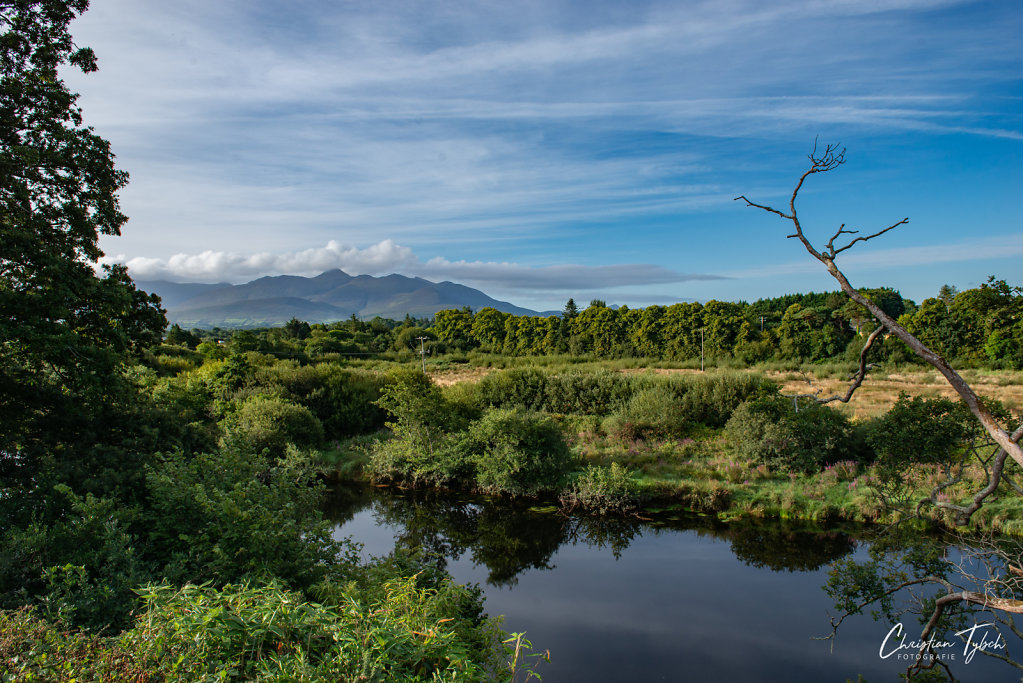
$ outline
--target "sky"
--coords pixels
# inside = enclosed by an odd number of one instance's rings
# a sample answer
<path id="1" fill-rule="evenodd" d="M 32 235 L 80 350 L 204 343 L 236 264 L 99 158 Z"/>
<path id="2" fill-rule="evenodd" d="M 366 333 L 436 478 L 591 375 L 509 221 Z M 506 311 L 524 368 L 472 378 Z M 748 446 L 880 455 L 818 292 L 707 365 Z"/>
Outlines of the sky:
<path id="1" fill-rule="evenodd" d="M 467 284 L 502 300 L 539 310 L 560 309 L 569 296 L 584 304 L 594 298 L 634 307 L 690 300 L 745 300 L 838 287 L 790 234 L 791 223 L 733 200 L 739 195 L 784 209 L 815 144 L 837 143 L 848 150 L 843 167 L 808 179 L 796 207 L 809 236 L 820 246 L 842 225 L 869 234 L 908 217 L 908 224 L 840 255 L 838 263 L 856 287 L 891 286 L 919 303 L 947 283 L 964 290 L 996 277 L 1023 285 L 1023 2 L 941 0 L 488 1 L 358 0 L 269 2 L 262 0 L 93 0 L 93 7 L 71 26 L 77 44 L 95 49 L 101 70 L 88 76 L 68 69 L 63 76 L 80 98 L 86 122 L 108 141 L 131 182 L 120 195 L 129 220 L 120 236 L 101 240 L 106 262 L 125 262 L 136 279 L 239 283 L 271 274 L 313 275 L 337 267 L 351 274 L 400 274 Z"/>

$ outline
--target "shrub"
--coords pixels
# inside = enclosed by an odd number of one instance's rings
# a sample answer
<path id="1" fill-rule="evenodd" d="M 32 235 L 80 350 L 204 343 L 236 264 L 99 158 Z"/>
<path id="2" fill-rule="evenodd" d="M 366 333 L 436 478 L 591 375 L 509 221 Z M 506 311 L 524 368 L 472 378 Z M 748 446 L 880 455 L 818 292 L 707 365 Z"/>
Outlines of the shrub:
<path id="1" fill-rule="evenodd" d="M 513 495 L 537 495 L 542 492 L 560 490 L 571 465 L 571 454 L 560 428 L 552 419 L 520 408 L 490 410 L 483 418 L 472 424 L 461 446 L 474 465 L 477 488 L 486 493 L 507 493 Z"/>
<path id="2" fill-rule="evenodd" d="M 632 379 L 627 375 L 607 370 L 599 370 L 595 372 L 570 372 L 555 374 L 536 368 L 516 368 L 488 375 L 475 385 L 476 402 L 481 408 L 494 407 L 518 407 L 530 410 L 564 414 L 609 415 L 630 399 L 634 391 Z"/>
<path id="3" fill-rule="evenodd" d="M 602 416 L 610 415 L 630 400 L 635 392 L 634 377 L 613 371 L 601 369 L 595 372 L 569 372 L 552 377 L 545 407 L 550 412 L 566 414 L 571 413 Z"/>
<path id="4" fill-rule="evenodd" d="M 329 524 L 323 521 L 320 509 L 323 492 L 306 462 L 292 449 L 284 459 L 272 459 L 228 448 L 215 455 L 202 455 L 192 458 L 170 453 L 147 473 L 149 497 L 144 520 L 146 560 L 157 566 L 156 574 L 178 583 L 212 581 L 224 583 L 255 577 L 274 577 L 294 588 L 307 588 L 346 569 L 340 555 L 346 546 L 331 539 Z"/>
<path id="5" fill-rule="evenodd" d="M 512 651 L 500 645 L 501 634 L 496 621 L 482 616 L 479 593 L 472 588 L 455 585 L 446 575 L 438 581 L 421 582 L 419 573 L 406 579 L 392 574 L 391 567 L 381 566 L 380 586 L 365 591 L 352 582 L 338 588 L 332 603 L 316 603 L 275 581 L 262 584 L 247 582 L 216 587 L 208 585 L 149 585 L 138 591 L 145 605 L 134 628 L 114 638 L 66 630 L 41 618 L 34 609 L 0 613 L 0 672 L 4 681 L 144 680 L 149 681 L 303 681 L 314 683 L 341 681 L 448 681 L 517 680 L 520 675 L 530 676 L 529 665 L 510 666 Z"/>
<path id="6" fill-rule="evenodd" d="M 629 402 L 603 421 L 603 429 L 610 436 L 625 440 L 653 437 L 673 437 L 683 435 L 686 427 L 685 414 L 680 402 L 666 385 L 660 385 L 641 390 L 633 395 Z"/>
<path id="7" fill-rule="evenodd" d="M 220 590 L 205 586 L 149 586 L 140 592 L 148 607 L 138 626 L 121 640 L 151 667 L 176 680 L 279 680 L 333 681 L 338 680 L 428 680 L 434 676 L 446 680 L 478 680 L 485 677 L 480 665 L 486 663 L 487 655 L 463 641 L 456 630 L 460 624 L 445 607 L 451 594 L 463 589 L 448 583 L 438 589 L 418 588 L 415 578 L 391 578 L 385 583 L 379 599 L 364 602 L 359 594 L 349 587 L 341 607 L 310 602 L 276 583 L 229 585 Z"/>
<path id="8" fill-rule="evenodd" d="M 481 379 L 476 385 L 475 390 L 477 404 L 482 408 L 520 407 L 532 410 L 541 410 L 545 408 L 547 401 L 549 373 L 536 368 L 515 368 L 491 374 Z"/>
<path id="9" fill-rule="evenodd" d="M 0 532 L 0 594 L 0 606 L 19 605 L 30 595 L 51 619 L 59 619 L 62 623 L 92 629 L 112 627 L 117 631 L 127 625 L 136 600 L 131 588 L 150 579 L 128 531 L 134 519 L 134 510 L 127 509 L 114 500 L 87 495 L 83 498 L 76 495 L 65 485 L 56 485 L 55 496 L 64 499 L 66 507 L 59 518 L 48 524 L 36 522 L 23 529 L 13 526 Z"/>
<path id="10" fill-rule="evenodd" d="M 946 461 L 956 452 L 960 450 L 971 433 L 973 418 L 964 404 L 944 398 L 929 399 L 917 396 L 911 398 L 902 392 L 897 401 L 887 413 L 871 422 L 866 438 L 883 466 L 901 468 L 913 463 L 938 463 Z"/>
<path id="11" fill-rule="evenodd" d="M 374 431 L 384 427 L 387 412 L 378 404 L 386 380 L 381 374 L 369 372 L 343 369 L 333 364 L 319 369 L 323 378 L 323 397 L 310 397 L 309 405 L 321 419 L 327 436 L 333 440 Z"/>
<path id="12" fill-rule="evenodd" d="M 385 423 L 393 430 L 393 438 L 376 445 L 370 460 L 370 471 L 376 479 L 403 481 L 415 485 L 430 485 L 465 484 L 473 481 L 471 467 L 454 434 L 465 424 L 462 419 L 427 376 L 411 368 L 401 368 L 392 372 L 377 404 L 392 416 L 392 421 Z"/>
<path id="13" fill-rule="evenodd" d="M 226 422 L 227 439 L 237 446 L 258 453 L 267 449 L 272 456 L 281 457 L 289 444 L 301 448 L 313 448 L 322 445 L 324 434 L 320 421 L 306 408 L 281 398 L 256 395 L 248 398 L 241 405 L 235 415 L 229 417 Z"/>
<path id="14" fill-rule="evenodd" d="M 686 419 L 713 427 L 719 428 L 724 426 L 738 407 L 744 403 L 777 395 L 778 388 L 775 383 L 762 375 L 745 372 L 728 372 L 706 376 L 686 377 L 681 385 L 681 407 Z"/>
<path id="15" fill-rule="evenodd" d="M 618 515 L 628 513 L 636 507 L 638 488 L 628 469 L 618 463 L 612 463 L 610 467 L 589 465 L 568 490 L 561 495 L 560 500 L 563 506 L 569 509 L 580 507 L 600 515 Z"/>
<path id="16" fill-rule="evenodd" d="M 755 463 L 767 465 L 771 469 L 785 469 L 812 473 L 841 460 L 855 459 L 863 454 L 858 451 L 852 425 L 842 413 L 813 402 L 802 402 L 796 412 L 791 399 L 772 397 L 744 403 L 738 407 L 726 425 L 726 433 L 732 446 L 741 454 Z"/>

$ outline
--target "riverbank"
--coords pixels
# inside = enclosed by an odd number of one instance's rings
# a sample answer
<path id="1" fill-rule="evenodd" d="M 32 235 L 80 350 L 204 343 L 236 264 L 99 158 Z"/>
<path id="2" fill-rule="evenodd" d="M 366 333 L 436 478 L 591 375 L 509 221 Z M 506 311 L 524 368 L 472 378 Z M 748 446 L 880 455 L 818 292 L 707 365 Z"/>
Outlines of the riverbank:
<path id="1" fill-rule="evenodd" d="M 774 473 L 765 466 L 750 467 L 737 460 L 730 450 L 723 430 L 707 430 L 695 438 L 621 441 L 587 430 L 570 435 L 571 448 L 576 465 L 565 490 L 591 467 L 621 466 L 629 472 L 633 487 L 626 492 L 628 514 L 645 515 L 676 511 L 712 516 L 724 522 L 773 519 L 821 523 L 850 522 L 865 524 L 886 524 L 895 518 L 882 507 L 875 467 L 842 460 L 818 473 Z M 385 485 L 400 488 L 415 488 L 402 483 L 383 484 L 374 480 L 368 469 L 373 447 L 391 436 L 385 431 L 340 442 L 334 449 L 322 452 L 314 464 L 320 476 L 329 482 Z M 1000 497 L 988 501 L 974 515 L 968 530 L 1023 537 L 1023 500 L 1017 497 Z M 918 465 L 907 483 L 912 486 L 911 496 L 924 497 L 943 474 L 933 465 Z M 983 472 L 977 467 L 970 469 L 958 489 L 973 490 L 983 481 Z M 536 505 L 564 507 L 557 494 L 537 498 Z M 935 525 L 956 530 L 955 519 L 948 514 L 935 517 Z"/>

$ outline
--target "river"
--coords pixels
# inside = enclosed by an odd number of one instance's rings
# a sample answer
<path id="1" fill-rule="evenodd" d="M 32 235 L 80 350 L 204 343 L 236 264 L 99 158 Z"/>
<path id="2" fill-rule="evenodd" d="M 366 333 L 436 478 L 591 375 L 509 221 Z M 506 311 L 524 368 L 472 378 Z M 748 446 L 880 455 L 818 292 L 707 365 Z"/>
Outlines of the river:
<path id="1" fill-rule="evenodd" d="M 894 637 L 887 639 L 887 659 L 879 654 L 892 625 L 861 614 L 844 622 L 834 643 L 811 639 L 830 633 L 829 614 L 836 611 L 823 589 L 831 562 L 848 555 L 865 558 L 871 530 L 854 526 L 827 528 L 777 522 L 724 524 L 712 518 L 654 511 L 647 519 L 605 520 L 559 514 L 552 508 L 462 495 L 402 492 L 385 489 L 339 487 L 334 493 L 327 513 L 336 523 L 335 536 L 350 536 L 364 546 L 364 556 L 389 554 L 396 546 L 425 548 L 436 554 L 458 582 L 478 583 L 485 593 L 487 613 L 504 615 L 504 630 L 523 633 L 540 649 L 550 649 L 551 660 L 537 668 L 545 683 L 584 681 L 856 681 L 859 674 L 869 681 L 895 681 L 907 665 Z M 958 678 L 965 681 L 1017 681 L 1020 674 L 1006 665 L 979 655 L 966 664 L 962 644 L 941 650 Z M 911 639 L 921 628 L 913 615 L 901 617 Z"/>

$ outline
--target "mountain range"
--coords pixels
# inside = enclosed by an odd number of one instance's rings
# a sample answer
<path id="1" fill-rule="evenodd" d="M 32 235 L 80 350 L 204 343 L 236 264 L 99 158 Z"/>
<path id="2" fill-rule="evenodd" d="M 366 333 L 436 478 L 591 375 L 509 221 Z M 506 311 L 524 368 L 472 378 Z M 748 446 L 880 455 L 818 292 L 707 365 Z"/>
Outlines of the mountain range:
<path id="1" fill-rule="evenodd" d="M 542 315 L 537 312 L 494 299 L 478 290 L 448 281 L 436 283 L 420 278 L 393 274 L 381 277 L 366 275 L 351 276 L 340 270 L 331 270 L 311 278 L 285 275 L 263 277 L 244 284 L 235 285 L 228 283 L 209 284 L 135 280 L 138 288 L 161 296 L 169 321 L 187 328 L 281 326 L 293 317 L 312 323 L 338 321 L 356 315 L 360 320 L 375 317 L 402 319 L 408 314 L 417 317 L 432 317 L 437 311 L 467 306 L 474 310 L 489 307 L 518 315 Z"/>

